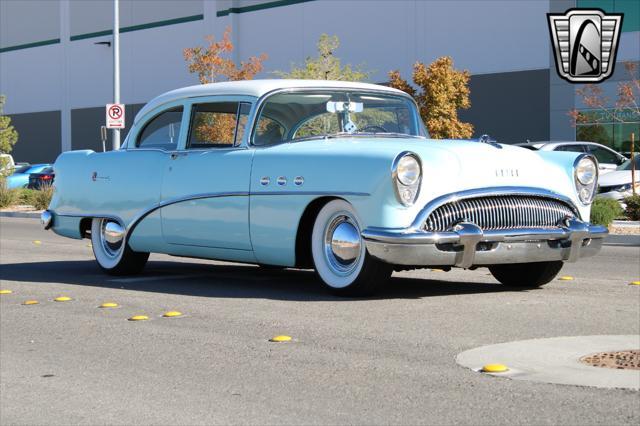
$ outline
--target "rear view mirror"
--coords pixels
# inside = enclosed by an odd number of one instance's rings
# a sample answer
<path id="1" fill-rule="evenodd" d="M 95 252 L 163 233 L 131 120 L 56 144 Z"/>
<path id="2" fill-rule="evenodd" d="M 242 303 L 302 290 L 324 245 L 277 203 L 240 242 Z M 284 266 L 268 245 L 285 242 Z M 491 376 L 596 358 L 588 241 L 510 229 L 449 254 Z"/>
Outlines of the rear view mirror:
<path id="1" fill-rule="evenodd" d="M 329 101 L 326 105 L 326 110 L 331 113 L 342 112 L 348 111 L 351 112 L 362 112 L 363 108 L 363 103 L 359 102 L 348 102 L 350 101 L 343 102 Z"/>

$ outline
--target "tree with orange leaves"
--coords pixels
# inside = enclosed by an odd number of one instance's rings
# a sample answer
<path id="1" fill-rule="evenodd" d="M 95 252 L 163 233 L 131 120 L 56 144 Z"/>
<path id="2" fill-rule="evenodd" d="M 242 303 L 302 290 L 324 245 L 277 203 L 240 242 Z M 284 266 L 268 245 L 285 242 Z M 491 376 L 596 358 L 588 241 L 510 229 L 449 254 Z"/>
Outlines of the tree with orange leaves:
<path id="1" fill-rule="evenodd" d="M 224 81 L 250 80 L 263 69 L 263 63 L 268 57 L 264 53 L 257 57 L 253 56 L 246 61 L 241 61 L 239 66 L 228 56 L 235 49 L 231 39 L 231 28 L 227 27 L 220 41 L 216 41 L 212 35 L 206 36 L 207 46 L 198 46 L 184 49 L 183 54 L 184 58 L 187 63 L 189 72 L 197 74 L 201 84 L 205 84 Z M 233 139 L 236 122 L 235 114 L 210 113 L 199 117 L 199 122 L 195 130 L 197 138 L 202 141 L 209 141 L 213 143 L 233 143 Z"/>
<path id="2" fill-rule="evenodd" d="M 458 118 L 458 109 L 466 109 L 470 107 L 469 90 L 468 84 L 470 76 L 468 71 L 458 71 L 453 68 L 453 60 L 449 57 L 441 57 L 427 67 L 422 62 L 415 62 L 413 73 L 413 81 L 421 90 L 417 90 L 401 77 L 399 70 L 389 72 L 390 86 L 403 91 L 414 97 L 419 107 L 421 116 L 430 133 L 431 137 L 438 139 L 455 138 L 471 138 L 473 131 L 473 124 L 461 122 Z"/>

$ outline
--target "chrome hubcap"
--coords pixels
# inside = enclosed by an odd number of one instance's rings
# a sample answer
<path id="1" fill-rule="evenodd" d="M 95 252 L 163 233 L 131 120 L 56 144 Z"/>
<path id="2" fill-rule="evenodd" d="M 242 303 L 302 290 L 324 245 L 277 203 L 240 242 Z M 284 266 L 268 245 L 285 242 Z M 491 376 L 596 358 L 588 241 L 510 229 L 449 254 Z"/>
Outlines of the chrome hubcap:
<path id="1" fill-rule="evenodd" d="M 324 245 L 324 250 L 327 261 L 333 272 L 339 275 L 349 275 L 357 267 L 361 254 L 362 244 L 359 229 L 353 218 L 343 213 L 340 213 L 330 220 L 325 232 Z"/>
<path id="2" fill-rule="evenodd" d="M 117 223 L 104 218 L 101 224 L 100 241 L 105 253 L 112 258 L 118 257 L 124 245 L 123 243 L 125 230 Z"/>

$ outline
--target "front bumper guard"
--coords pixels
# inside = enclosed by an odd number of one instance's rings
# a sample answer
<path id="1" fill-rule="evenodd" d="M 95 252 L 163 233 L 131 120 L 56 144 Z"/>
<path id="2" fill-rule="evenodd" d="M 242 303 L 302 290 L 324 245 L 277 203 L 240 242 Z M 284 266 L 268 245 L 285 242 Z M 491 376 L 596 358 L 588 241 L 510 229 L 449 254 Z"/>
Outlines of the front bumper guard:
<path id="1" fill-rule="evenodd" d="M 484 265 L 554 261 L 576 262 L 579 258 L 592 256 L 598 253 L 608 232 L 606 227 L 586 223 L 574 218 L 569 218 L 560 226 L 548 228 L 527 228 L 492 230 L 484 231 L 473 223 L 461 222 L 450 231 L 442 232 L 431 232 L 411 230 L 391 230 L 383 228 L 368 228 L 361 232 L 367 248 L 371 255 L 390 264 L 413 266 L 455 266 L 463 268 Z"/>

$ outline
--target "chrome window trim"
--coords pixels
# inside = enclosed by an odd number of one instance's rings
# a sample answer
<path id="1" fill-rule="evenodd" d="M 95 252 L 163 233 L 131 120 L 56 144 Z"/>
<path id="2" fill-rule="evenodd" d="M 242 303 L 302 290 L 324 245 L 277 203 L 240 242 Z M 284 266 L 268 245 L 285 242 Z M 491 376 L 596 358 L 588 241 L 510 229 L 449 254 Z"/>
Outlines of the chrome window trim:
<path id="1" fill-rule="evenodd" d="M 291 143 L 291 141 L 284 141 L 279 143 L 267 145 L 255 145 L 253 142 L 259 116 L 266 101 L 271 96 L 283 93 L 294 93 L 312 90 L 321 90 L 342 91 L 357 90 L 365 92 L 391 96 L 395 95 L 407 98 L 414 105 L 416 113 L 414 117 L 414 125 L 418 131 L 420 127 L 418 119 L 419 113 L 419 108 L 414 98 L 408 94 L 403 92 L 399 93 L 380 89 L 372 89 L 342 88 L 319 86 L 321 87 L 307 87 L 285 88 L 275 89 L 266 93 L 259 97 L 254 106 L 252 121 L 250 131 L 248 135 L 247 142 L 248 146 L 255 148 L 265 148 L 279 145 L 287 143 Z"/>
<path id="2" fill-rule="evenodd" d="M 486 196 L 516 195 L 548 197 L 565 203 L 572 208 L 577 218 L 581 220 L 581 215 L 575 204 L 571 198 L 549 190 L 541 188 L 529 187 L 519 187 L 506 187 L 478 188 L 442 195 L 432 200 L 420 211 L 411 225 L 409 230 L 418 232 L 422 229 L 422 225 L 433 211 L 442 205 L 458 200 Z"/>

